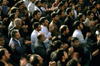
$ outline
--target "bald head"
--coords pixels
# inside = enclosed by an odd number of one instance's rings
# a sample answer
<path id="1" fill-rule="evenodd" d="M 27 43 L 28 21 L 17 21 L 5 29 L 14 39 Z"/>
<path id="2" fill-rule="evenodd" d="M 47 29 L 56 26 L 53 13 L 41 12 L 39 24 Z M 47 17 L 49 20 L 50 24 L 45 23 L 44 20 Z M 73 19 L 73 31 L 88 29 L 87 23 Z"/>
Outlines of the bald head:
<path id="1" fill-rule="evenodd" d="M 38 40 L 44 41 L 46 38 L 44 34 L 43 33 L 39 33 L 37 36 Z"/>

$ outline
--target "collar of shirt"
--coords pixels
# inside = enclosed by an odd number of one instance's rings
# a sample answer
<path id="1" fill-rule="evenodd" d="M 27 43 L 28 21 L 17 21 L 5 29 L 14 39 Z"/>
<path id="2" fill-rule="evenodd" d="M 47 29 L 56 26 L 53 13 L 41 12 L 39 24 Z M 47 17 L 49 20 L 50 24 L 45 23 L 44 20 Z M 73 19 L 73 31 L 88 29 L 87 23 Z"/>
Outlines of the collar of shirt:
<path id="1" fill-rule="evenodd" d="M 21 48 L 21 44 L 19 40 L 15 39 L 18 43 Z"/>

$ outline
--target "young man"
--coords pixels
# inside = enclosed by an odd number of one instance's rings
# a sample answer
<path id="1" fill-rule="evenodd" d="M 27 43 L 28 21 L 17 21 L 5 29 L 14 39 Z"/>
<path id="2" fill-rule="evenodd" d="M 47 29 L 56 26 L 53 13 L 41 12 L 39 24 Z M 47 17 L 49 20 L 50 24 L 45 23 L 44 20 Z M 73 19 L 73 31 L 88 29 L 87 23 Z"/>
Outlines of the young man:
<path id="1" fill-rule="evenodd" d="M 0 51 L 0 65 L 2 66 L 6 66 L 13 65 L 8 62 L 10 58 L 10 54 L 7 49 L 3 48 L 1 48 Z"/>
<path id="2" fill-rule="evenodd" d="M 60 36 L 61 40 L 63 43 L 68 45 L 68 47 L 67 48 L 71 46 L 70 44 L 71 40 L 71 37 L 69 35 L 69 29 L 67 25 L 62 25 L 60 28 L 60 34 L 61 32 Z"/>
<path id="3" fill-rule="evenodd" d="M 59 34 L 59 29 L 62 24 L 59 20 L 59 17 L 57 13 L 53 13 L 51 14 L 52 20 L 52 21 L 49 25 L 49 29 L 55 29 L 51 32 L 52 36 L 58 36 Z"/>
<path id="4" fill-rule="evenodd" d="M 57 66 L 66 66 L 67 62 L 69 61 L 68 56 L 65 50 L 61 49 L 59 51 L 58 49 L 57 55 L 57 59 L 60 61 L 57 62 Z"/>

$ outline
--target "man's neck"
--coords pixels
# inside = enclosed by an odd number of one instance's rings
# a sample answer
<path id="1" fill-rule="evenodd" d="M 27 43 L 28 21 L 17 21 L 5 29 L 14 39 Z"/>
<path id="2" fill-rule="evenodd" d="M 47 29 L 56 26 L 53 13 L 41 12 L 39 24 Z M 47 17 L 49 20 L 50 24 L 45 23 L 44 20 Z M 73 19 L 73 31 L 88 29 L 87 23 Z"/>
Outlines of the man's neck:
<path id="1" fill-rule="evenodd" d="M 66 36 L 65 32 L 64 34 L 63 32 L 62 35 Z"/>
<path id="2" fill-rule="evenodd" d="M 4 64 L 7 63 L 6 61 L 2 59 L 1 61 L 0 59 L 0 61 L 4 63 Z"/>
<path id="3" fill-rule="evenodd" d="M 80 29 L 76 29 L 80 31 L 82 30 Z"/>
<path id="4" fill-rule="evenodd" d="M 1 5 L 4 7 L 6 7 L 6 5 Z"/>
<path id="5" fill-rule="evenodd" d="M 69 13 L 69 17 L 72 17 L 71 13 L 70 15 Z"/>
<path id="6" fill-rule="evenodd" d="M 60 60 L 63 62 L 65 62 L 65 59 Z"/>
<path id="7" fill-rule="evenodd" d="M 40 20 L 36 17 L 33 18 L 36 19 L 37 21 Z"/>
<path id="8" fill-rule="evenodd" d="M 40 32 L 36 29 L 34 29 L 38 32 Z"/>
<path id="9" fill-rule="evenodd" d="M 54 23 L 57 23 L 57 21 L 53 20 Z"/>

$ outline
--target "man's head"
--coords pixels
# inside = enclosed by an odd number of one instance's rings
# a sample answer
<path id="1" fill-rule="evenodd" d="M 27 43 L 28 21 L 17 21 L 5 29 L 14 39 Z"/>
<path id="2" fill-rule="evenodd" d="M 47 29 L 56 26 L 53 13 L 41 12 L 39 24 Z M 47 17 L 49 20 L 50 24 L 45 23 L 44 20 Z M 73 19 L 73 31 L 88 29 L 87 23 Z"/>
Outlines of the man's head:
<path id="1" fill-rule="evenodd" d="M 91 9 L 95 14 L 97 11 L 97 10 L 94 5 L 91 5 L 90 7 L 90 11 Z"/>
<path id="2" fill-rule="evenodd" d="M 41 6 L 41 1 L 39 0 L 35 0 L 34 4 L 38 7 L 40 8 Z"/>
<path id="3" fill-rule="evenodd" d="M 90 10 L 87 12 L 87 14 L 89 19 L 92 20 L 93 20 L 94 16 L 94 12 Z"/>
<path id="4" fill-rule="evenodd" d="M 84 22 L 85 20 L 85 15 L 83 13 L 79 13 L 77 17 L 80 22 Z"/>
<path id="5" fill-rule="evenodd" d="M 80 30 L 84 29 L 83 28 L 83 26 L 81 22 L 80 21 L 76 21 L 75 23 L 74 21 L 74 28 Z"/>
<path id="6" fill-rule="evenodd" d="M 34 10 L 32 14 L 34 16 L 32 17 L 39 20 L 41 16 L 40 11 L 36 10 Z"/>
<path id="7" fill-rule="evenodd" d="M 54 41 L 53 44 L 55 50 L 60 49 L 64 48 L 63 47 L 63 42 L 59 41 Z"/>
<path id="8" fill-rule="evenodd" d="M 10 20 L 12 21 L 16 19 L 17 18 L 18 18 L 16 14 L 13 13 L 9 15 Z"/>
<path id="9" fill-rule="evenodd" d="M 58 60 L 63 61 L 61 60 L 66 60 L 68 57 L 66 51 L 64 49 L 60 49 L 59 51 L 58 49 L 57 56 Z"/>
<path id="10" fill-rule="evenodd" d="M 83 0 L 78 0 L 78 2 L 81 6 L 83 4 Z"/>
<path id="11" fill-rule="evenodd" d="M 74 47 L 78 47 L 79 46 L 79 42 L 77 37 L 73 37 L 72 40 L 71 40 Z"/>
<path id="12" fill-rule="evenodd" d="M 81 66 L 77 60 L 73 59 L 71 59 L 67 64 L 66 66 Z"/>
<path id="13" fill-rule="evenodd" d="M 96 30 L 100 31 L 100 24 L 97 24 L 96 26 Z"/>
<path id="14" fill-rule="evenodd" d="M 66 10 L 67 14 L 73 16 L 74 14 L 73 10 L 71 9 L 73 8 L 67 8 Z"/>
<path id="15" fill-rule="evenodd" d="M 59 18 L 64 18 L 65 16 L 64 11 L 59 9 L 57 12 L 59 16 Z"/>
<path id="16" fill-rule="evenodd" d="M 37 36 L 38 40 L 42 42 L 46 39 L 45 35 L 43 33 L 39 33 Z"/>
<path id="17" fill-rule="evenodd" d="M 7 5 L 7 0 L 1 0 L 1 4 L 5 6 Z"/>
<path id="18" fill-rule="evenodd" d="M 55 41 L 61 41 L 61 38 L 57 36 L 54 36 L 52 39 L 52 43 Z"/>
<path id="19" fill-rule="evenodd" d="M 38 55 L 37 54 L 33 54 L 32 56 L 31 54 L 30 61 L 31 65 L 36 66 L 41 66 L 43 63 L 43 58 L 42 58 Z"/>
<path id="20" fill-rule="evenodd" d="M 41 31 L 41 26 L 39 22 L 35 22 L 32 27 L 36 30 L 39 31 Z"/>
<path id="21" fill-rule="evenodd" d="M 20 18 L 16 18 L 14 21 L 15 24 L 17 29 L 20 29 L 22 26 L 22 22 Z"/>
<path id="22" fill-rule="evenodd" d="M 46 17 L 41 17 L 39 20 L 40 24 L 42 24 L 44 26 L 48 26 L 48 22 L 49 23 Z"/>
<path id="23" fill-rule="evenodd" d="M 64 3 L 60 2 L 58 5 L 58 7 L 60 10 L 64 10 L 65 8 Z"/>
<path id="24" fill-rule="evenodd" d="M 80 5 L 76 5 L 75 8 L 76 11 L 79 12 L 81 11 L 81 6 Z"/>
<path id="25" fill-rule="evenodd" d="M 1 48 L 0 51 L 0 60 L 2 60 L 6 62 L 8 62 L 10 58 L 10 54 L 7 49 L 3 48 Z"/>
<path id="26" fill-rule="evenodd" d="M 68 26 L 67 25 L 63 25 L 60 27 L 60 31 L 62 35 L 63 34 L 67 35 L 69 32 Z"/>
<path id="27" fill-rule="evenodd" d="M 15 13 L 18 17 L 19 15 L 19 11 L 17 7 L 12 7 L 11 9 L 11 13 Z"/>
<path id="28" fill-rule="evenodd" d="M 57 13 L 52 13 L 51 16 L 54 22 L 55 20 L 57 22 L 59 19 L 59 17 Z"/>
<path id="29" fill-rule="evenodd" d="M 0 46 L 2 46 L 3 47 L 5 43 L 4 36 L 0 34 Z"/>
<path id="30" fill-rule="evenodd" d="M 20 34 L 18 30 L 16 29 L 14 31 L 13 29 L 11 33 L 11 37 L 13 37 L 15 39 L 19 40 L 20 38 Z"/>
<path id="31" fill-rule="evenodd" d="M 14 6 L 18 8 L 20 10 L 24 9 L 23 8 L 22 3 L 18 2 L 14 5 Z"/>

